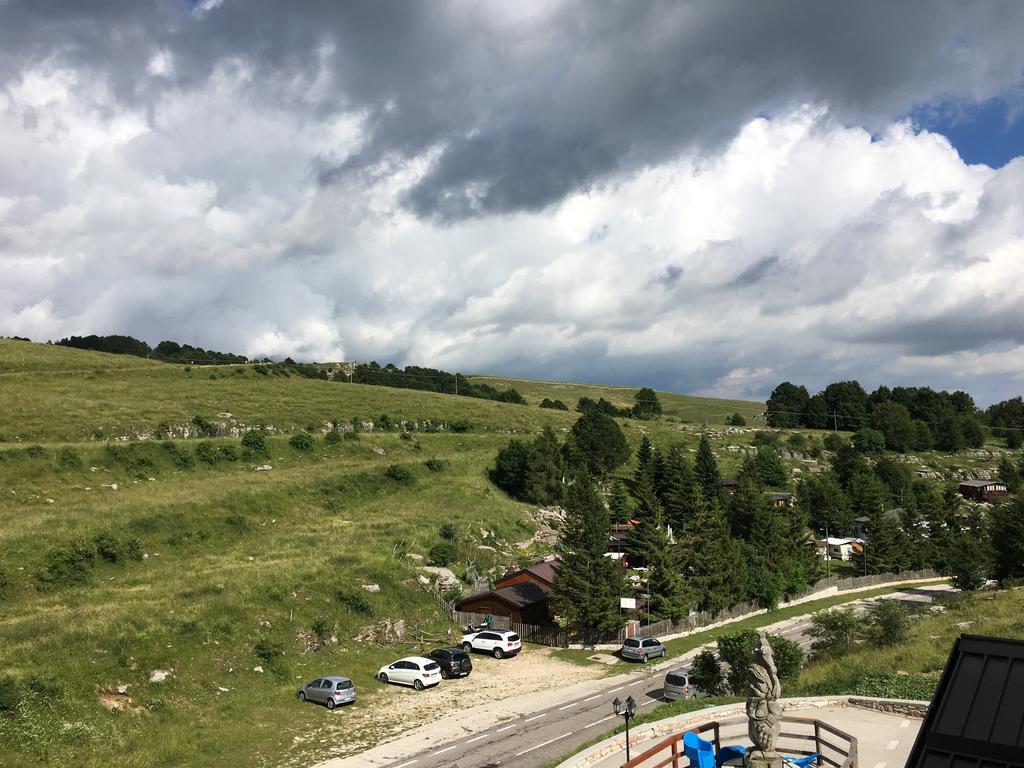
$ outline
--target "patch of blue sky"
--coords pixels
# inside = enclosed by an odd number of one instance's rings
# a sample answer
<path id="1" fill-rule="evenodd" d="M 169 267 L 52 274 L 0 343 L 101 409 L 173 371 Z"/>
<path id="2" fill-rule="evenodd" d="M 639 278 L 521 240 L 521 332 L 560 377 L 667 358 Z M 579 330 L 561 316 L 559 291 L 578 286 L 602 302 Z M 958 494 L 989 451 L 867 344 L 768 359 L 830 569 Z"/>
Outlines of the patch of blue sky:
<path id="1" fill-rule="evenodd" d="M 952 102 L 920 106 L 911 111 L 908 117 L 916 128 L 932 131 L 948 138 L 963 160 L 970 164 L 982 163 L 994 168 L 1001 167 L 1014 158 L 1024 155 L 1024 110 L 999 97 L 978 103 Z"/>

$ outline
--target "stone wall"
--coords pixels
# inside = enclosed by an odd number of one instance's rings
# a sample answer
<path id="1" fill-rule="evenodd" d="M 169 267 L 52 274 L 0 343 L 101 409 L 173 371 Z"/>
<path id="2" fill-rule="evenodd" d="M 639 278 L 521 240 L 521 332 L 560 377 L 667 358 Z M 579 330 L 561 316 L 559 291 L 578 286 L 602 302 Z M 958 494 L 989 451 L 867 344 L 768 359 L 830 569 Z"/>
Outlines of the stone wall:
<path id="1" fill-rule="evenodd" d="M 929 702 L 921 701 L 886 699 L 867 697 L 849 697 L 848 704 L 854 706 L 920 719 L 924 718 L 929 707 Z"/>

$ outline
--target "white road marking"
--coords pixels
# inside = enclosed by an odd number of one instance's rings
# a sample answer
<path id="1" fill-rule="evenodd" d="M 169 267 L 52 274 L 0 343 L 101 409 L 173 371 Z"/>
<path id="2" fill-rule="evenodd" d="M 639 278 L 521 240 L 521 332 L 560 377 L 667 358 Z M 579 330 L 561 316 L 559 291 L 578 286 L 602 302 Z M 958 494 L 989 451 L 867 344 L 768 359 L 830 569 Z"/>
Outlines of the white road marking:
<path id="1" fill-rule="evenodd" d="M 910 721 L 905 719 L 900 722 L 899 727 L 902 728 L 908 728 L 910 724 Z"/>
<path id="2" fill-rule="evenodd" d="M 405 767 L 417 762 L 418 760 L 419 759 L 414 759 L 407 762 L 401 764 L 397 766 L 394 767 L 396 768 L 405 768 Z"/>
<path id="3" fill-rule="evenodd" d="M 522 722 L 529 722 L 546 716 L 546 712 L 527 719 Z"/>
<path id="4" fill-rule="evenodd" d="M 618 716 L 612 715 L 606 717 L 585 726 L 583 728 L 589 728 Z"/>
<path id="5" fill-rule="evenodd" d="M 597 698 L 601 696 L 603 694 L 597 694 L 595 695 L 585 699 L 582 700 L 585 702 L 590 701 Z"/>
<path id="6" fill-rule="evenodd" d="M 608 691 L 613 693 L 616 692 L 623 690 L 626 686 L 621 686 L 618 688 Z"/>
<path id="7" fill-rule="evenodd" d="M 559 708 L 559 711 L 561 711 L 572 707 L 577 705 L 580 702 L 573 702 L 569 704 Z"/>
<path id="8" fill-rule="evenodd" d="M 899 739 L 895 739 L 888 742 L 886 749 L 889 751 L 894 751 L 898 747 L 899 743 Z"/>
<path id="9" fill-rule="evenodd" d="M 496 733 L 498 733 L 509 730 L 510 729 L 515 727 L 515 725 L 514 724 L 502 728 L 497 730 Z"/>
<path id="10" fill-rule="evenodd" d="M 515 756 L 520 756 L 550 744 L 562 738 L 572 735 L 571 731 L 549 740 L 536 745 L 516 754 Z"/>
<path id="11" fill-rule="evenodd" d="M 487 734 L 483 734 L 481 735 L 468 740 L 467 741 L 466 743 L 472 743 L 480 740 L 485 738 L 489 735 Z"/>
<path id="12" fill-rule="evenodd" d="M 443 749 L 437 750 L 436 750 L 434 754 L 441 754 L 445 752 L 450 751 L 456 748 L 459 745 L 454 745 Z"/>
<path id="13" fill-rule="evenodd" d="M 655 703 L 661 700 L 660 698 L 654 698 L 640 703 L 639 706 L 643 706 L 649 704 Z"/>

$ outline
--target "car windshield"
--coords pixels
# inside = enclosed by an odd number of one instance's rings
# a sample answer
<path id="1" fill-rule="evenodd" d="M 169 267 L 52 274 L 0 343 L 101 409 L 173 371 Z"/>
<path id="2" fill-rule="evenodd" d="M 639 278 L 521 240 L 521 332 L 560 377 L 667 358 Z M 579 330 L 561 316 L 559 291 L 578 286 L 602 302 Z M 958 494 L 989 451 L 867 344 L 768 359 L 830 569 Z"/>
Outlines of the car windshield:
<path id="1" fill-rule="evenodd" d="M 624 644 L 625 646 L 630 647 L 640 647 L 640 641 L 635 639 L 627 639 Z"/>
<path id="2" fill-rule="evenodd" d="M 350 680 L 338 681 L 336 686 L 337 690 L 345 690 L 353 688 L 353 684 Z"/>
<path id="3" fill-rule="evenodd" d="M 518 635 L 513 633 L 508 636 L 508 641 L 511 642 L 516 642 L 520 640 L 519 636 Z"/>
<path id="4" fill-rule="evenodd" d="M 669 673 L 666 677 L 666 684 L 670 685 L 679 686 L 684 686 L 688 684 L 685 677 L 681 675 Z"/>
<path id="5" fill-rule="evenodd" d="M 439 669 L 439 664 L 432 662 L 425 665 L 424 668 L 427 671 L 431 671 Z"/>

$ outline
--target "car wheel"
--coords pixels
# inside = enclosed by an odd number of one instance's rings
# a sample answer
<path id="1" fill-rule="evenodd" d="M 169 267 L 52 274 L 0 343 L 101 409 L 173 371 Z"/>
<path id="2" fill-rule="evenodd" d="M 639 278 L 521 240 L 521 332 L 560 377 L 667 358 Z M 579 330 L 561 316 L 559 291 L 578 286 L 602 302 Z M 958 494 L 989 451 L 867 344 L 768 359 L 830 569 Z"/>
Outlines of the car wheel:
<path id="1" fill-rule="evenodd" d="M 441 670 L 441 675 L 442 679 L 450 679 L 451 675 L 447 668 L 442 667 Z"/>
<path id="2" fill-rule="evenodd" d="M 642 663 L 647 664 L 649 660 L 649 656 L 645 653 L 642 658 Z"/>
<path id="3" fill-rule="evenodd" d="M 418 691 L 422 690 L 424 686 L 422 681 L 418 679 L 414 680 L 413 685 L 414 689 Z"/>
<path id="4" fill-rule="evenodd" d="M 379 681 L 383 683 L 388 683 L 388 675 L 385 673 L 381 672 L 378 677 Z"/>
<path id="5" fill-rule="evenodd" d="M 329 710 L 333 710 L 336 706 L 336 702 L 332 699 L 334 698 L 329 698 L 326 703 L 326 705 Z"/>
<path id="6" fill-rule="evenodd" d="M 298 694 L 298 699 L 303 702 L 307 701 L 306 700 L 306 695 L 304 691 L 300 691 Z"/>
<path id="7" fill-rule="evenodd" d="M 501 648 L 496 648 L 493 650 L 493 654 L 494 658 L 498 659 L 502 658 L 504 654 Z"/>
<path id="8" fill-rule="evenodd" d="M 472 646 L 470 642 L 463 642 L 462 645 L 463 650 L 468 653 L 472 651 Z"/>

